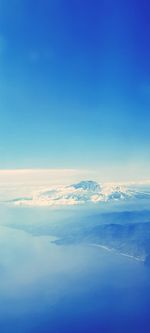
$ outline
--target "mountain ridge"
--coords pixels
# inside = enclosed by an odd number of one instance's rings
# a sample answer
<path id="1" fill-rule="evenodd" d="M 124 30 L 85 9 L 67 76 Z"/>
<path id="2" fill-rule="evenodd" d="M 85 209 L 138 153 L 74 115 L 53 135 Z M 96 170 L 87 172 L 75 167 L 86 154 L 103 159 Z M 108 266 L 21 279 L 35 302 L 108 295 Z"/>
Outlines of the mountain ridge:
<path id="1" fill-rule="evenodd" d="M 83 205 L 89 203 L 93 204 L 97 204 L 101 202 L 120 202 L 129 200 L 134 199 L 150 199 L 150 193 L 139 189 L 133 188 L 129 185 L 111 184 L 106 183 L 102 184 L 92 180 L 83 180 L 77 183 L 65 186 L 50 187 L 46 189 L 43 189 L 39 191 L 34 191 L 31 196 L 16 198 L 13 199 L 13 203 L 17 205 L 45 206 L 64 206 Z"/>

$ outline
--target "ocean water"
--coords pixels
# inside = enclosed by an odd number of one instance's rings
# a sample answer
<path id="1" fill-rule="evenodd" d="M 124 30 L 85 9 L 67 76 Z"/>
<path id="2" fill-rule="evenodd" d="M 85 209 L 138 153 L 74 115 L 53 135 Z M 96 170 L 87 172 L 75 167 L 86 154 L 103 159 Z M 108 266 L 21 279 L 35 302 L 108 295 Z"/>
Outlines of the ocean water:
<path id="1" fill-rule="evenodd" d="M 87 244 L 66 245 L 58 246 L 54 242 L 57 237 L 52 231 L 54 222 L 60 223 L 62 231 L 64 222 L 75 218 L 76 214 L 69 211 L 53 211 L 49 209 L 10 208 L 1 206 L 0 215 L 0 328 L 0 333 L 72 333 L 76 332 L 105 333 L 145 333 L 150 332 L 150 320 L 149 316 L 150 306 L 150 268 L 138 261 Z M 70 224 L 67 222 L 68 229 Z"/>

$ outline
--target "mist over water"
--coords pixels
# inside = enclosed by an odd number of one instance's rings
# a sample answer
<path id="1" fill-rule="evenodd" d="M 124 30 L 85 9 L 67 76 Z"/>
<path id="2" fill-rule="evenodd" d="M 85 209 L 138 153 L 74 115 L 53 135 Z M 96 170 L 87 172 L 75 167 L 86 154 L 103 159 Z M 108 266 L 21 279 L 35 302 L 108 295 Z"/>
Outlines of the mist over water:
<path id="1" fill-rule="evenodd" d="M 146 265 L 131 258 L 124 257 L 117 253 L 110 252 L 85 243 L 57 246 L 54 242 L 57 237 L 54 233 L 61 224 L 61 232 L 76 219 L 77 225 L 80 215 L 80 222 L 86 223 L 91 218 L 87 212 L 87 217 L 82 213 L 69 210 L 59 211 L 21 208 L 3 207 L 1 211 L 0 242 L 0 331 L 4 333 L 49 332 L 55 333 L 86 332 L 94 333 L 105 332 L 144 332 L 149 332 L 150 327 L 149 318 L 150 296 L 150 269 Z M 97 217 L 93 216 L 93 223 Z"/>

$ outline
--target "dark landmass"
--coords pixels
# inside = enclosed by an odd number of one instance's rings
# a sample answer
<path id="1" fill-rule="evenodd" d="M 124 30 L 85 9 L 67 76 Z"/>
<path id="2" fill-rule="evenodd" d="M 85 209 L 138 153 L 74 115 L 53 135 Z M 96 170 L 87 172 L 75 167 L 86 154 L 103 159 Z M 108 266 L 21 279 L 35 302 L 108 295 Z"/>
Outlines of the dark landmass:
<path id="1" fill-rule="evenodd" d="M 58 245 L 65 245 L 81 243 L 91 244 L 95 245 L 104 246 L 110 249 L 115 250 L 123 254 L 135 257 L 135 258 L 150 264 L 150 222 L 142 223 L 128 223 L 124 225 L 122 224 L 107 224 L 99 225 L 95 227 L 84 230 L 82 229 L 75 232 L 75 231 L 54 242 Z"/>

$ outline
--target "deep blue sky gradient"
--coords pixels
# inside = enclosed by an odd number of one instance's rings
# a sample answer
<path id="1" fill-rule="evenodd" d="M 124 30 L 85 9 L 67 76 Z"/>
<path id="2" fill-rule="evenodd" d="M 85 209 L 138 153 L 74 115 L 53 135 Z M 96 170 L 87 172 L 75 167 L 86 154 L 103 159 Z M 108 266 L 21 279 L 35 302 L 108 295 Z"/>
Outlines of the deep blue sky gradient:
<path id="1" fill-rule="evenodd" d="M 110 0 L 105 1 L 93 0 L 0 0 L 0 157 L 0 168 L 40 167 L 97 168 L 102 164 L 126 164 L 132 161 L 135 165 L 143 161 L 148 166 L 150 161 L 149 147 L 150 133 L 150 47 L 149 39 L 150 33 L 150 1 Z"/>

